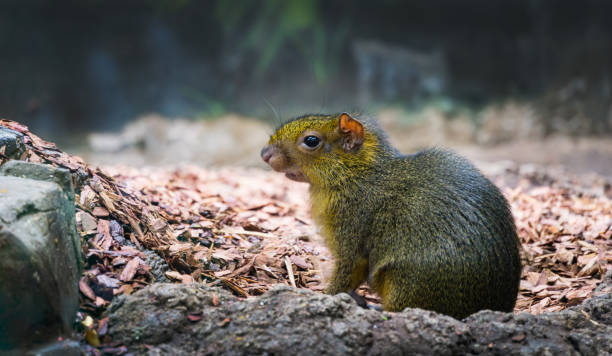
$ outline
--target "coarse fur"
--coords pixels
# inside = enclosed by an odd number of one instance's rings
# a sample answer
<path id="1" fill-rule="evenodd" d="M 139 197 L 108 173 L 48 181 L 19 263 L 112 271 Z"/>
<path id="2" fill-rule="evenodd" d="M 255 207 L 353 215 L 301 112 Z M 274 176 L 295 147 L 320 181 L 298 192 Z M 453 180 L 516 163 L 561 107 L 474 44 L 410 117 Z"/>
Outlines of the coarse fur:
<path id="1" fill-rule="evenodd" d="M 262 152 L 262 156 L 275 170 L 287 173 L 288 178 L 309 182 L 313 217 L 335 258 L 335 268 L 326 293 L 333 294 L 352 291 L 366 279 L 381 297 L 385 310 L 399 311 L 407 307 L 415 307 L 437 311 L 460 319 L 483 309 L 512 311 L 517 297 L 521 269 L 519 255 L 519 244 L 513 219 L 507 202 L 499 190 L 467 160 L 447 150 L 431 149 L 411 155 L 402 155 L 389 144 L 384 133 L 372 120 L 342 113 L 333 115 L 306 115 L 292 120 L 279 127 Z M 310 150 L 302 144 L 305 135 L 315 135 L 323 141 L 318 148 Z"/>

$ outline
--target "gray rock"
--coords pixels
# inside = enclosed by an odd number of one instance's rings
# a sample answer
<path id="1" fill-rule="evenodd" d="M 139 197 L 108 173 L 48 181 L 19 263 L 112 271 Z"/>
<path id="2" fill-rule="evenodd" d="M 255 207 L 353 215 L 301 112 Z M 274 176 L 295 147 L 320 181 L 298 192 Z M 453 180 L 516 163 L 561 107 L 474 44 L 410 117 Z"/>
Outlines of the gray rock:
<path id="1" fill-rule="evenodd" d="M 518 314 L 483 311 L 461 321 L 432 312 L 418 309 L 407 309 L 400 313 L 379 312 L 358 307 L 347 293 L 331 296 L 281 285 L 275 287 L 260 297 L 241 300 L 220 289 L 207 287 L 202 284 L 180 285 L 158 283 L 130 295 L 118 298 L 110 308 L 109 333 L 114 343 L 126 345 L 132 351 L 153 355 L 172 354 L 217 354 L 240 355 L 246 354 L 349 355 L 444 355 L 471 354 L 608 355 L 612 353 L 612 298 L 610 294 L 593 298 L 580 305 L 561 312 L 540 315 Z M 218 305 L 212 305 L 217 298 Z"/>
<path id="2" fill-rule="evenodd" d="M 78 281 L 82 267 L 80 248 L 80 239 L 76 230 L 74 199 L 72 192 L 63 190 L 55 181 L 59 180 L 64 188 L 72 187 L 63 180 L 64 173 L 41 165 L 29 164 L 30 165 L 12 165 L 7 168 L 1 167 L 0 172 L 22 175 L 26 166 L 36 179 L 47 179 L 52 181 L 45 181 L 9 176 L 0 176 L 0 350 L 5 350 L 20 344 L 44 341 L 61 333 L 70 331 L 78 305 Z"/>
<path id="3" fill-rule="evenodd" d="M 602 283 L 594 290 L 598 293 L 602 292 L 606 292 L 608 293 L 612 292 L 612 269 L 609 269 L 604 276 Z"/>
<path id="4" fill-rule="evenodd" d="M 468 342 L 469 334 L 466 326 L 454 319 L 427 311 L 415 310 L 407 317 L 397 314 L 372 311 L 359 308 L 348 295 L 331 296 L 279 285 L 260 298 L 240 300 L 221 290 L 206 287 L 200 284 L 186 285 L 156 284 L 129 297 L 125 297 L 113 305 L 109 324 L 112 341 L 134 346 L 145 343 L 157 346 L 150 353 L 169 354 L 197 353 L 212 354 L 432 354 L 450 354 L 461 351 L 461 346 Z M 189 320 L 188 314 L 201 315 L 202 319 L 194 322 Z M 213 293 L 218 295 L 220 302 L 216 307 L 212 305 Z"/>
<path id="5" fill-rule="evenodd" d="M 83 354 L 79 342 L 72 340 L 66 340 L 62 341 L 58 341 L 32 350 L 24 351 L 23 354 L 30 356 L 79 356 Z"/>
<path id="6" fill-rule="evenodd" d="M 72 176 L 69 170 L 41 164 L 15 160 L 11 160 L 0 167 L 0 176 L 11 176 L 31 179 L 44 181 L 53 182 L 59 185 L 63 193 L 65 198 L 74 202 L 74 190 Z"/>
<path id="7" fill-rule="evenodd" d="M 25 145 L 23 141 L 24 137 L 21 133 L 7 128 L 3 126 L 0 126 L 0 148 L 4 146 L 4 155 L 11 159 L 19 159 L 26 149 Z"/>
<path id="8" fill-rule="evenodd" d="M 608 294 L 604 296 L 591 298 L 581 305 L 556 313 L 546 313 L 537 316 L 526 313 L 521 313 L 516 315 L 489 311 L 482 311 L 467 318 L 463 321 L 470 327 L 475 338 L 475 342 L 470 345 L 470 352 L 476 354 L 484 353 L 516 355 L 520 354 L 557 355 L 612 355 L 612 295 Z"/>
<path id="9" fill-rule="evenodd" d="M 154 282 L 164 282 L 162 283 L 170 282 L 164 273 L 170 270 L 168 265 L 165 260 L 161 257 L 154 251 L 146 249 L 142 251 L 145 256 L 145 263 L 151 267 L 150 273 L 154 278 Z"/>

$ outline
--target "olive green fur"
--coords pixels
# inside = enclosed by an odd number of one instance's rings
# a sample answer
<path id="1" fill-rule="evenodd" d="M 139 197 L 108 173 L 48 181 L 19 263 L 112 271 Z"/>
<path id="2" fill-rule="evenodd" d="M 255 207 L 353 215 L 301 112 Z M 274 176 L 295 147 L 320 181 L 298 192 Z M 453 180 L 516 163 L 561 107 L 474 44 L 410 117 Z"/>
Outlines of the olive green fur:
<path id="1" fill-rule="evenodd" d="M 497 187 L 486 178 L 467 160 L 449 151 L 438 149 L 430 149 L 411 155 L 401 155 L 389 144 L 383 131 L 371 120 L 356 117 L 365 127 L 365 142 L 357 152 L 344 152 L 340 146 L 337 130 L 338 115 L 306 115 L 289 122 L 280 127 L 270 140 L 270 145 L 278 145 L 292 164 L 300 168 L 309 181 L 313 216 L 336 260 L 334 272 L 326 293 L 333 294 L 351 291 L 366 279 L 381 296 L 385 310 L 399 311 L 407 307 L 415 307 L 437 311 L 460 319 L 483 309 L 512 311 L 517 297 L 521 268 L 519 256 L 519 244 L 513 219 L 507 202 Z M 306 129 L 322 132 L 331 150 L 313 155 L 301 155 L 290 147 Z"/>

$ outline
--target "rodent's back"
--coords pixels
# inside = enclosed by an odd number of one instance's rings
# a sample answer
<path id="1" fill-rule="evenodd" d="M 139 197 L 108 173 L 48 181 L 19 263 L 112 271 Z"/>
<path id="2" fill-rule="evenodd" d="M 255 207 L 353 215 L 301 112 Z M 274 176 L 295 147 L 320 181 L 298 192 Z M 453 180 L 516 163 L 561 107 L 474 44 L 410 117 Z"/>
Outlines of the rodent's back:
<path id="1" fill-rule="evenodd" d="M 461 317 L 484 308 L 496 310 L 511 311 L 515 303 L 520 275 L 520 261 L 518 253 L 518 240 L 509 206 L 498 188 L 487 179 L 469 161 L 451 152 L 432 148 L 409 156 L 400 156 L 383 164 L 378 170 L 378 187 L 371 188 L 379 197 L 373 210 L 370 243 L 371 277 L 375 286 L 381 283 L 378 273 L 391 268 L 407 270 L 402 279 L 419 286 L 406 293 L 413 293 L 406 299 L 419 301 L 418 307 L 434 310 Z"/>

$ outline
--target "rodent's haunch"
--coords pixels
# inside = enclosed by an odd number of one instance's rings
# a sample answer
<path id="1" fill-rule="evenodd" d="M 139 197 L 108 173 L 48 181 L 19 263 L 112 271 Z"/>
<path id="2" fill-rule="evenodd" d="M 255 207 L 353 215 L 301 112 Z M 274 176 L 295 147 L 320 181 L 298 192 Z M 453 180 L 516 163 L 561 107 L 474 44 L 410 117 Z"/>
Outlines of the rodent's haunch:
<path id="1" fill-rule="evenodd" d="M 330 294 L 352 291 L 365 280 L 380 294 L 385 310 L 399 311 L 407 307 L 415 307 L 437 311 L 460 319 L 483 309 L 512 311 L 517 296 L 521 271 L 517 233 L 507 201 L 496 187 L 465 159 L 451 152 L 438 149 L 427 150 L 411 155 L 402 155 L 389 144 L 382 130 L 372 121 L 343 113 L 332 115 L 306 115 L 288 122 L 277 129 L 261 152 L 262 157 L 274 170 L 285 173 L 288 178 L 309 183 L 313 216 L 336 260 L 333 274 L 326 292 Z"/>

